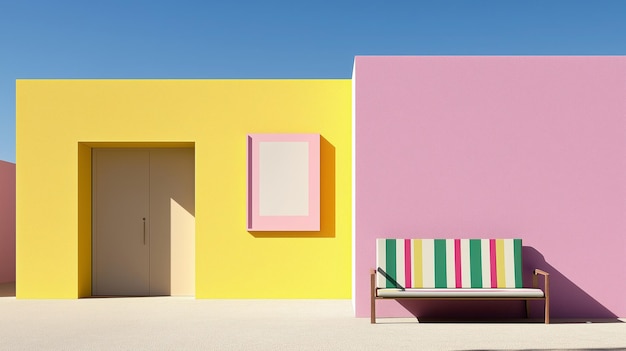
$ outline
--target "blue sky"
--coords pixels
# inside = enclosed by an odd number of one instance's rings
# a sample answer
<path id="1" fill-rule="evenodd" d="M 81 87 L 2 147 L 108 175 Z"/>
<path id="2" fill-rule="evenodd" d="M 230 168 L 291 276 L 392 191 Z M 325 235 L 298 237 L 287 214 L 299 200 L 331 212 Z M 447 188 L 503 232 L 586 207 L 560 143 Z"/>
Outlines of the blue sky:
<path id="1" fill-rule="evenodd" d="M 418 1 L 325 1 L 239 1 L 235 0 L 209 1 L 134 1 L 0 0 L 0 160 L 15 162 L 15 79 L 27 78 L 350 78 L 354 55 L 626 55 L 626 0 L 568 1 L 533 0 L 519 1 L 498 0 Z"/>

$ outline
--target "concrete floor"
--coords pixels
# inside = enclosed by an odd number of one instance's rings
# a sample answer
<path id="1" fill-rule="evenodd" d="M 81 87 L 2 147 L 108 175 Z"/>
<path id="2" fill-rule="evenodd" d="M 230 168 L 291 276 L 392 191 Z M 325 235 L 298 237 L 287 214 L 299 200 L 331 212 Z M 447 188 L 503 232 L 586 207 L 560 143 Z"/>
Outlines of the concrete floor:
<path id="1" fill-rule="evenodd" d="M 379 324 L 371 325 L 367 318 L 354 318 L 350 300 L 197 300 L 193 298 L 169 297 L 125 298 L 94 298 L 74 300 L 18 300 L 8 294 L 5 287 L 4 297 L 0 297 L 0 350 L 598 350 L 626 350 L 626 323 L 619 322 L 609 323 L 563 322 L 547 325 L 540 323 L 420 323 L 413 319 L 380 319 Z"/>

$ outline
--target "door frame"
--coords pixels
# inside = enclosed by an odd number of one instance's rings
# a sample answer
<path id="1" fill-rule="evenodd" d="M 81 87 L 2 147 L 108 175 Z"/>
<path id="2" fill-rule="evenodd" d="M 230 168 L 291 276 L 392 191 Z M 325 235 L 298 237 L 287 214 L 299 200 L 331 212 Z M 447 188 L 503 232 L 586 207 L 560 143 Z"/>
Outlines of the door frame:
<path id="1" fill-rule="evenodd" d="M 79 142 L 77 146 L 78 158 L 77 172 L 78 178 L 77 210 L 78 222 L 78 265 L 77 294 L 79 298 L 92 297 L 92 214 L 93 210 L 92 205 L 92 149 L 97 148 L 132 148 L 149 149 L 166 148 L 176 149 L 180 148 L 193 149 L 195 155 L 195 142 L 184 141 L 162 142 Z M 194 161 L 194 174 L 197 170 L 195 159 Z M 196 189 L 196 183 L 194 183 L 194 189 Z"/>

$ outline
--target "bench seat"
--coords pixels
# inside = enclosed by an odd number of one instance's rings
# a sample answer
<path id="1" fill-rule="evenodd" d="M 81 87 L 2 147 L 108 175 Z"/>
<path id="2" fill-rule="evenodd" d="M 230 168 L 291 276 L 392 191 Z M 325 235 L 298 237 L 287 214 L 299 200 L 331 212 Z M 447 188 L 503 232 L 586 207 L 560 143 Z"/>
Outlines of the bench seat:
<path id="1" fill-rule="evenodd" d="M 445 288 L 434 288 L 430 289 L 424 288 L 409 288 L 405 289 L 387 288 L 381 288 L 376 291 L 377 297 L 392 298 L 468 298 L 473 299 L 484 298 L 488 299 L 495 298 L 503 298 L 522 299 L 533 298 L 544 299 L 544 293 L 541 289 L 525 288 L 513 288 L 509 289 L 503 288 L 461 288 L 457 289 Z"/>

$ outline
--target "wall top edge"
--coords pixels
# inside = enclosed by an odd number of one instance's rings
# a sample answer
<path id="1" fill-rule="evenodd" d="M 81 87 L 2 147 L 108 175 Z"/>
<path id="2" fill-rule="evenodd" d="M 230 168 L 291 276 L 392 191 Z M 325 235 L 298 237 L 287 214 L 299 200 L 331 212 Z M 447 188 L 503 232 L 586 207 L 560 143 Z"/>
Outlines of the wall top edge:
<path id="1" fill-rule="evenodd" d="M 474 59 L 481 60 L 552 60 L 626 60 L 626 55 L 394 55 L 390 56 L 386 55 L 364 55 L 362 56 L 355 56 L 354 62 L 366 60 L 382 61 L 405 60 L 426 61 L 439 60 L 472 60 Z"/>
<path id="2" fill-rule="evenodd" d="M 315 82 L 350 81 L 350 78 L 214 78 L 216 79 L 210 78 L 17 78 L 15 82 L 35 82 L 39 81 L 48 82 L 54 81 L 59 82 L 112 81 L 119 82 L 125 81 L 132 82 L 148 82 L 152 81 L 161 82 Z"/>
<path id="3" fill-rule="evenodd" d="M 626 55 L 605 55 L 601 54 L 593 55 L 517 55 L 513 54 L 501 55 L 496 54 L 492 55 L 487 54 L 467 55 L 401 55 L 356 55 L 355 58 L 470 58 L 474 57 L 495 58 L 503 58 L 507 57 L 516 58 L 587 58 L 592 57 L 596 58 L 609 57 L 621 57 L 626 58 Z"/>

